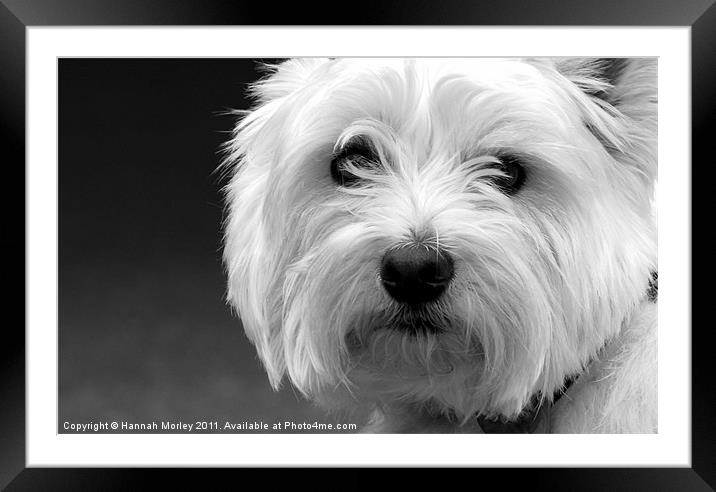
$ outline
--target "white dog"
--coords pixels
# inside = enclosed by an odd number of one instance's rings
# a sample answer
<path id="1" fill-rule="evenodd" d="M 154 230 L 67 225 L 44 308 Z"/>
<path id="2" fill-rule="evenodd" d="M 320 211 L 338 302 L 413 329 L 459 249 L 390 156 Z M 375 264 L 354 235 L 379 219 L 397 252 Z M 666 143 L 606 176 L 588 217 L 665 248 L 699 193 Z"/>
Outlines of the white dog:
<path id="1" fill-rule="evenodd" d="M 228 273 L 228 300 L 237 310 L 275 388 L 286 376 L 303 394 L 328 409 L 373 415 L 364 430 L 375 432 L 466 432 L 649 433 L 657 431 L 656 286 L 657 250 L 654 196 L 657 124 L 656 61 L 652 59 L 294 59 L 273 67 L 269 76 L 252 86 L 258 105 L 239 122 L 227 147 L 228 184 L 224 258 Z"/>

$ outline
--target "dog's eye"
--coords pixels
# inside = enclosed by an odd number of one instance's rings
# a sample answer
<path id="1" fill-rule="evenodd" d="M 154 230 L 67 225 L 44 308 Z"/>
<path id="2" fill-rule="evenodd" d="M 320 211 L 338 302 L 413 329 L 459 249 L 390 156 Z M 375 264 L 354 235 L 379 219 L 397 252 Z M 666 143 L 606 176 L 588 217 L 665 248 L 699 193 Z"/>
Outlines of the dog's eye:
<path id="1" fill-rule="evenodd" d="M 338 185 L 346 187 L 354 186 L 361 181 L 361 177 L 352 172 L 351 169 L 371 168 L 376 166 L 378 158 L 373 149 L 368 145 L 362 142 L 358 142 L 348 144 L 336 154 L 332 158 L 330 169 L 332 178 Z"/>
<path id="2" fill-rule="evenodd" d="M 520 157 L 508 154 L 498 155 L 499 163 L 494 166 L 501 173 L 492 178 L 495 185 L 504 193 L 509 194 L 513 194 L 521 188 L 525 181 L 526 174 L 523 166 Z"/>

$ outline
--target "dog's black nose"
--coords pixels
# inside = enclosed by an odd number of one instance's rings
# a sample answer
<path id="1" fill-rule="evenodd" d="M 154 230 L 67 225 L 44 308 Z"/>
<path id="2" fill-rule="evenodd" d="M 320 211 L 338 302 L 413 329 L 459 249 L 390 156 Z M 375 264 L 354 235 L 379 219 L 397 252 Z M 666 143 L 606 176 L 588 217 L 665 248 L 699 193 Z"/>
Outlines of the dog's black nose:
<path id="1" fill-rule="evenodd" d="M 389 294 L 398 302 L 410 304 L 419 304 L 434 301 L 443 293 L 453 277 L 454 271 L 453 259 L 446 251 L 440 251 L 420 245 L 411 245 L 389 250 L 383 258 L 380 276 L 383 285 Z"/>

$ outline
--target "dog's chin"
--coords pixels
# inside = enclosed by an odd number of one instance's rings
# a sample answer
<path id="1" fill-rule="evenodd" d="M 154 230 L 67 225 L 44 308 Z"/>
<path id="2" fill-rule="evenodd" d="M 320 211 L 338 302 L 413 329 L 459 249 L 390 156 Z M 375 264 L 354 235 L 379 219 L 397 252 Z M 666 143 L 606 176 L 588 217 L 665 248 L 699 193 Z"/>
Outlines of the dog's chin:
<path id="1" fill-rule="evenodd" d="M 389 378 L 394 377 L 436 377 L 451 373 L 459 366 L 477 366 L 482 359 L 482 346 L 472 334 L 472 330 L 467 330 L 459 320 L 443 313 L 438 314 L 411 308 L 398 313 L 380 313 L 371 317 L 372 323 L 350 331 L 346 338 L 348 351 L 355 366 L 359 366 Z"/>
<path id="2" fill-rule="evenodd" d="M 409 307 L 389 311 L 385 310 L 373 313 L 367 316 L 359 316 L 364 321 L 347 332 L 347 344 L 351 353 L 356 354 L 370 346 L 391 341 L 405 339 L 403 343 L 424 343 L 428 341 L 437 342 L 440 338 L 449 334 L 455 329 L 456 322 L 451 317 L 444 314 L 437 314 L 421 307 Z"/>
<path id="3" fill-rule="evenodd" d="M 479 383 L 484 364 L 483 349 L 476 337 L 455 319 L 418 316 L 386 318 L 377 315 L 373 324 L 349 331 L 347 338 L 350 360 L 346 376 L 353 396 L 345 399 L 346 407 L 362 402 L 372 402 L 380 406 L 390 402 L 421 407 L 425 405 L 437 405 L 446 411 L 456 410 L 462 416 L 474 411 L 469 399 L 462 396 L 470 394 Z M 335 395 L 331 395 L 332 403 L 336 404 Z"/>

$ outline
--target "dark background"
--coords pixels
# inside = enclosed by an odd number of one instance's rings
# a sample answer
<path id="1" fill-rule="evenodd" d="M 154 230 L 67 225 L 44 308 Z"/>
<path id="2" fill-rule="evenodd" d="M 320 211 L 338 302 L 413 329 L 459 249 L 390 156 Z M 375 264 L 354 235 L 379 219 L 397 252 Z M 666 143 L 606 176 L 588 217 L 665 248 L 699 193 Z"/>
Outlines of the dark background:
<path id="1" fill-rule="evenodd" d="M 65 421 L 77 423 L 119 420 L 141 423 L 156 420 L 213 420 L 238 422 L 246 420 L 313 422 L 336 422 L 286 387 L 275 394 L 237 318 L 224 302 L 225 284 L 220 248 L 222 211 L 219 174 L 213 173 L 221 160 L 219 149 L 236 118 L 220 114 L 229 108 L 246 109 L 251 103 L 245 99 L 246 84 L 261 76 L 257 59 L 59 59 L 59 432 Z"/>

